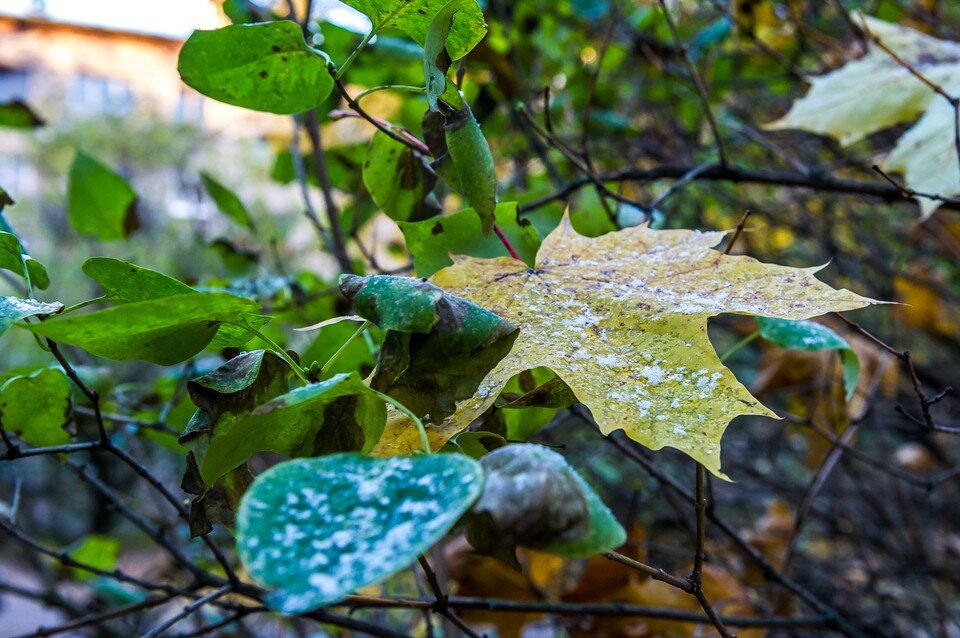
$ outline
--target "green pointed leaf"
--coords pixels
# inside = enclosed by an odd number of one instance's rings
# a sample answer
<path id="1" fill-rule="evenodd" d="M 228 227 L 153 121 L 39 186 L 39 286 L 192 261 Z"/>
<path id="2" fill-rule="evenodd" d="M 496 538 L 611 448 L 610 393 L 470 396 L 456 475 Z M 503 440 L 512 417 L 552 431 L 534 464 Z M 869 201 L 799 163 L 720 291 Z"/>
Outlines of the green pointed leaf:
<path id="1" fill-rule="evenodd" d="M 12 232 L 0 232 L 0 269 L 8 270 L 23 278 L 25 266 L 31 282 L 35 287 L 44 290 L 49 286 L 49 279 L 46 269 L 42 264 L 23 252 L 22 246 L 18 238 Z"/>
<path id="2" fill-rule="evenodd" d="M 231 220 L 242 226 L 251 230 L 255 230 L 255 225 L 246 207 L 234 192 L 216 180 L 208 172 L 201 172 L 200 176 L 204 187 L 220 211 Z"/>
<path id="3" fill-rule="evenodd" d="M 458 454 L 376 459 L 354 454 L 339 454 L 320 458 L 290 461 L 274 467 L 258 477 L 242 500 L 237 523 L 238 550 L 244 564 L 253 577 L 274 590 L 267 600 L 271 606 L 285 614 L 303 613 L 337 601 L 361 587 L 374 584 L 407 567 L 444 536 L 479 495 L 484 476 L 478 463 Z"/>
<path id="4" fill-rule="evenodd" d="M 78 150 L 68 175 L 67 200 L 67 212 L 72 225 L 80 233 L 92 235 L 104 241 L 124 239 L 138 227 L 135 211 L 137 195 L 124 178 L 103 164 Z"/>
<path id="5" fill-rule="evenodd" d="M 104 257 L 93 257 L 83 264 L 83 271 L 103 288 L 109 300 L 118 303 L 130 303 L 200 292 L 176 279 L 159 272 L 117 259 Z M 253 337 L 252 333 L 238 324 L 222 324 L 211 344 L 211 348 L 241 348 Z M 270 317 L 259 315 L 248 315 L 244 322 L 251 327 L 257 329 L 269 322 Z"/>
<path id="6" fill-rule="evenodd" d="M 853 396 L 859 378 L 860 368 L 859 359 L 846 340 L 825 325 L 811 321 L 793 321 L 773 318 L 757 317 L 760 333 L 763 338 L 784 348 L 805 351 L 814 351 L 835 350 L 839 351 L 844 371 L 844 385 L 847 401 Z"/>
<path id="7" fill-rule="evenodd" d="M 451 113 L 444 113 L 446 118 L 444 123 L 445 137 L 448 152 L 459 178 L 463 193 L 481 220 L 481 227 L 484 235 L 489 234 L 495 222 L 495 212 L 497 200 L 497 182 L 494 162 L 490 148 L 469 106 L 464 105 L 462 109 Z"/>
<path id="8" fill-rule="evenodd" d="M 576 397 L 565 382 L 548 368 L 541 367 L 523 372 L 512 378 L 505 386 L 503 392 L 496 402 L 496 406 L 501 409 L 501 414 L 506 430 L 506 437 L 513 441 L 524 441 L 538 432 L 554 418 L 558 410 L 579 403 Z"/>
<path id="9" fill-rule="evenodd" d="M 374 31 L 379 32 L 388 27 L 396 28 L 404 32 L 419 44 L 424 45 L 431 24 L 435 17 L 446 4 L 446 0 L 411 0 L 404 2 L 396 0 L 344 0 L 346 4 L 367 15 L 373 24 Z M 464 7 L 455 17 L 446 39 L 446 48 L 452 60 L 459 59 L 471 51 L 483 38 L 486 32 L 486 26 L 480 6 L 474 1 L 469 3 L 464 3 Z"/>
<path id="10" fill-rule="evenodd" d="M 493 235 L 483 236 L 479 218 L 474 210 L 466 209 L 453 215 L 416 222 L 398 222 L 408 247 L 413 256 L 417 274 L 422 277 L 429 277 L 442 268 L 453 264 L 450 254 L 478 257 L 491 257 L 504 256 L 508 254 L 502 242 Z M 496 222 L 522 259 L 532 266 L 541 240 L 532 223 L 525 219 L 518 219 L 516 212 L 517 202 L 506 202 L 498 205 L 495 212 Z"/>
<path id="11" fill-rule="evenodd" d="M 392 219 L 399 221 L 427 219 L 439 213 L 441 208 L 431 193 L 436 181 L 436 176 L 423 156 L 408 146 L 395 141 L 383 132 L 378 131 L 372 139 L 362 170 L 363 182 L 377 206 Z"/>
<path id="12" fill-rule="evenodd" d="M 280 114 L 293 114 L 307 111 L 322 104 L 333 88 L 333 81 L 327 69 L 327 61 L 323 53 L 308 46 L 305 42 L 299 25 L 290 20 L 264 23 L 233 25 L 210 31 L 198 30 L 193 32 L 180 51 L 178 70 L 184 82 L 201 93 L 219 101 L 254 110 Z"/>
<path id="13" fill-rule="evenodd" d="M 518 545 L 565 556 L 588 556 L 612 550 L 625 542 L 626 532 L 593 490 L 562 456 L 542 446 L 530 444 L 516 444 L 500 448 L 483 457 L 480 462 L 484 470 L 485 478 L 483 493 L 472 508 L 466 522 L 467 539 L 479 551 L 515 561 L 514 552 Z"/>
<path id="14" fill-rule="evenodd" d="M 437 424 L 455 410 L 456 402 L 473 396 L 485 376 L 509 351 L 519 331 L 512 323 L 464 299 L 445 293 L 426 281 L 413 278 L 382 276 L 362 277 L 347 275 L 340 278 L 341 291 L 353 302 L 357 313 L 387 330 L 370 384 L 374 389 L 394 397 L 419 416 L 428 415 Z"/>
<path id="15" fill-rule="evenodd" d="M 31 299 L 25 299 L 9 296 L 1 296 L 0 301 L 0 335 L 4 332 L 14 323 L 31 316 L 55 314 L 61 311 L 64 307 L 61 302 L 46 303 Z"/>
<path id="16" fill-rule="evenodd" d="M 20 100 L 13 100 L 0 103 L 0 127 L 4 127 L 24 129 L 36 128 L 45 124 L 44 120 L 35 113 L 27 104 Z"/>
<path id="17" fill-rule="evenodd" d="M 32 445 L 39 446 L 48 446 L 64 444 L 70 442 L 70 437 L 63 427 L 69 420 L 72 409 L 70 384 L 63 372 L 57 368 L 46 368 L 25 376 L 17 376 L 10 379 L 0 387 L 0 423 L 6 431 L 16 434 Z"/>
<path id="18" fill-rule="evenodd" d="M 270 451 L 292 457 L 309 456 L 344 451 L 369 451 L 379 439 L 385 426 L 386 410 L 383 400 L 365 384 L 357 372 L 337 375 L 325 381 L 294 389 L 267 402 L 248 413 L 231 420 L 217 423 L 204 457 L 200 463 L 200 474 L 208 486 L 217 478 L 245 461 L 256 452 Z"/>
<path id="19" fill-rule="evenodd" d="M 193 288 L 173 278 L 159 272 L 117 259 L 105 257 L 93 257 L 84 262 L 82 269 L 84 273 L 98 283 L 104 290 L 106 295 L 110 300 L 127 303 L 132 303 L 195 292 Z"/>
<path id="20" fill-rule="evenodd" d="M 38 324 L 18 325 L 55 341 L 80 347 L 98 356 L 118 360 L 138 359 L 162 365 L 173 365 L 193 356 L 202 350 L 213 338 L 221 324 L 225 322 L 243 323 L 247 314 L 255 312 L 259 306 L 255 301 L 229 294 L 216 292 L 206 293 L 196 292 L 127 304 L 88 313 L 63 315 Z"/>

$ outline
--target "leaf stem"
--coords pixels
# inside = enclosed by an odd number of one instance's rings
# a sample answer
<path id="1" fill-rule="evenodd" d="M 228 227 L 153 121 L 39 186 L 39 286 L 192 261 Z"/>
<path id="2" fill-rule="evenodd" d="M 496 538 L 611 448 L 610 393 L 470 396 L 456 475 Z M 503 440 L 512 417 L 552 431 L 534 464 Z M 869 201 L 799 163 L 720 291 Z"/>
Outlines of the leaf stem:
<path id="1" fill-rule="evenodd" d="M 409 85 L 391 84 L 378 86 L 361 91 L 353 97 L 354 101 L 359 103 L 364 97 L 374 93 L 386 90 L 396 90 L 414 93 L 426 93 L 426 87 Z"/>
<path id="2" fill-rule="evenodd" d="M 249 332 L 257 337 L 270 346 L 272 350 L 286 362 L 292 370 L 304 383 L 309 385 L 310 381 L 304 369 L 280 346 L 273 340 L 256 329 L 244 323 L 237 323 L 233 325 L 241 326 Z"/>
<path id="3" fill-rule="evenodd" d="M 107 295 L 103 295 L 98 297 L 74 304 L 67 307 L 62 310 L 60 314 L 66 314 L 84 307 L 107 300 L 108 296 Z"/>
<path id="4" fill-rule="evenodd" d="M 334 77 L 339 80 L 352 64 L 358 55 L 366 46 L 369 42 L 377 33 L 378 29 L 372 28 L 370 32 L 366 34 L 357 46 L 351 52 L 348 57 L 336 72 Z"/>
<path id="5" fill-rule="evenodd" d="M 760 331 L 756 330 L 745 337 L 735 344 L 723 354 L 719 358 L 720 362 L 722 363 L 729 359 L 734 354 L 742 349 L 758 337 L 760 336 Z"/>
<path id="6" fill-rule="evenodd" d="M 364 333 L 371 324 L 371 321 L 364 321 L 360 326 L 340 347 L 328 360 L 321 369 L 319 377 L 323 378 L 351 344 Z"/>
<path id="7" fill-rule="evenodd" d="M 414 423 L 418 430 L 421 444 L 424 454 L 428 455 L 432 454 L 425 427 L 420 418 L 415 415 L 410 409 L 397 400 L 384 393 L 371 389 L 373 393 L 386 402 L 392 405 L 401 412 L 410 418 Z"/>
<path id="8" fill-rule="evenodd" d="M 506 236 L 496 223 L 494 223 L 493 230 L 512 258 L 513 258 L 519 261 L 523 261 L 518 254 Z"/>

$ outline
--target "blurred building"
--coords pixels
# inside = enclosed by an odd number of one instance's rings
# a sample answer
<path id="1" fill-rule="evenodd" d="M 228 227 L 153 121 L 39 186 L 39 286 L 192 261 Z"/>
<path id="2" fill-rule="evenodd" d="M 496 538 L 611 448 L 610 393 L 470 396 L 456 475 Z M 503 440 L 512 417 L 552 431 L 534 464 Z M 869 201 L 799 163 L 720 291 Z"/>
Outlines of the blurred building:
<path id="1" fill-rule="evenodd" d="M 140 109 L 148 109 L 172 121 L 196 125 L 205 130 L 249 137 L 279 134 L 289 130 L 287 119 L 262 114 L 208 100 L 182 83 L 177 72 L 177 55 L 183 40 L 161 35 L 66 23 L 47 18 L 42 14 L 19 16 L 0 14 L 0 102 L 19 97 L 31 104 L 61 107 L 67 117 L 87 117 L 105 115 L 128 116 Z"/>

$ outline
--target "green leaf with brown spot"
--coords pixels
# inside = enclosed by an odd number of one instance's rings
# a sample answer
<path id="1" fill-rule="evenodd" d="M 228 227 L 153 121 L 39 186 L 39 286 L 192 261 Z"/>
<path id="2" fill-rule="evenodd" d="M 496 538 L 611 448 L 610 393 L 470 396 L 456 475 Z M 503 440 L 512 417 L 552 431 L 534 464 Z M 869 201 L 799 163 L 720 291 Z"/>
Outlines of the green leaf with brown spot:
<path id="1" fill-rule="evenodd" d="M 333 89 L 333 81 L 327 69 L 327 61 L 323 53 L 307 45 L 298 23 L 285 21 L 233 25 L 214 30 L 196 30 L 185 42 L 179 54 L 178 70 L 184 82 L 201 93 L 218 101 L 254 110 L 280 114 L 301 113 L 321 105 Z"/>
<path id="2" fill-rule="evenodd" d="M 51 446 L 64 444 L 70 442 L 70 436 L 63 428 L 69 421 L 72 411 L 70 383 L 64 373 L 58 368 L 45 368 L 28 375 L 16 376 L 10 379 L 0 387 L 0 425 L 8 432 L 14 433 L 31 445 L 40 446 Z"/>
<path id="3" fill-rule="evenodd" d="M 67 190 L 67 213 L 72 225 L 79 233 L 92 235 L 104 241 L 119 240 L 128 236 L 139 227 L 135 207 L 138 197 L 127 181 L 106 165 L 78 150 L 69 172 Z"/>

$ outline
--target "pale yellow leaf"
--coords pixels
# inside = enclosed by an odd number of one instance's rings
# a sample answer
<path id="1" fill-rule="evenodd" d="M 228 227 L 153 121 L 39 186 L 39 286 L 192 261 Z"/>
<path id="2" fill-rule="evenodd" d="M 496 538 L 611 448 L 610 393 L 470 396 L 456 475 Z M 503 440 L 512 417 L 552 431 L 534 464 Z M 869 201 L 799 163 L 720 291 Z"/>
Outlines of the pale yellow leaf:
<path id="1" fill-rule="evenodd" d="M 712 249 L 726 233 L 681 230 L 657 231 L 642 225 L 591 239 L 577 234 L 566 217 L 541 245 L 534 270 L 511 258 L 480 259 L 466 258 L 434 275 L 434 284 L 487 308 L 522 328 L 512 350 L 484 379 L 475 397 L 458 404 L 457 412 L 442 423 L 427 428 L 433 446 L 441 445 L 487 409 L 513 374 L 540 366 L 549 367 L 569 385 L 579 400 L 589 408 L 604 434 L 621 428 L 635 440 L 654 450 L 669 446 L 682 450 L 720 476 L 720 439 L 728 423 L 738 415 L 775 415 L 750 395 L 718 358 L 707 335 L 707 319 L 723 312 L 801 320 L 830 311 L 843 311 L 865 306 L 872 301 L 850 292 L 835 290 L 812 276 L 817 268 L 800 269 L 762 263 L 750 257 L 725 255 Z M 382 454 L 410 453 L 418 447 L 416 429 L 397 415 L 389 423 L 376 451 Z"/>
<path id="2" fill-rule="evenodd" d="M 804 97 L 796 101 L 784 117 L 768 125 L 769 129 L 800 129 L 831 136 L 847 146 L 881 129 L 922 116 L 918 123 L 903 135 L 884 163 L 885 170 L 903 172 L 907 187 L 922 192 L 946 196 L 960 195 L 960 163 L 954 141 L 955 111 L 946 98 L 938 94 L 889 53 L 871 42 L 866 55 L 822 76 L 812 79 L 810 88 Z M 909 28 L 852 13 L 853 20 L 858 24 L 864 24 L 871 35 L 878 39 L 917 72 L 952 96 L 960 96 L 960 43 L 937 39 Z M 917 197 L 923 217 L 931 215 L 940 205 L 936 199 Z"/>

